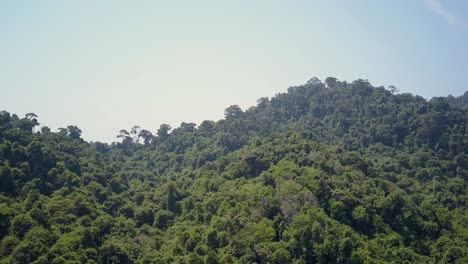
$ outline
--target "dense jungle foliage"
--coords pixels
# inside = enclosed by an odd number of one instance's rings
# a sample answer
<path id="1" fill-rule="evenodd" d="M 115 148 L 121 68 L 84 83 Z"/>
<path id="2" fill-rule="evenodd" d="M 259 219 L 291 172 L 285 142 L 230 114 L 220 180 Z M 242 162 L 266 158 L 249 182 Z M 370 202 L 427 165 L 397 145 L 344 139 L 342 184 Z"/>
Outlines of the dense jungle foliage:
<path id="1" fill-rule="evenodd" d="M 235 105 L 225 109 L 225 118 L 217 122 L 185 123 L 174 129 L 164 123 L 155 134 L 136 126 L 119 132 L 119 143 L 109 144 L 83 141 L 80 128 L 72 125 L 54 132 L 45 126 L 39 128 L 36 114 L 31 113 L 22 118 L 4 111 L 0 113 L 0 263 L 312 263 L 468 263 L 468 110 L 462 97 L 424 99 L 407 93 L 397 94 L 395 88 L 374 87 L 364 79 L 348 83 L 329 77 L 323 83 L 316 78 L 271 98 L 260 98 L 257 105 L 244 111 Z"/>

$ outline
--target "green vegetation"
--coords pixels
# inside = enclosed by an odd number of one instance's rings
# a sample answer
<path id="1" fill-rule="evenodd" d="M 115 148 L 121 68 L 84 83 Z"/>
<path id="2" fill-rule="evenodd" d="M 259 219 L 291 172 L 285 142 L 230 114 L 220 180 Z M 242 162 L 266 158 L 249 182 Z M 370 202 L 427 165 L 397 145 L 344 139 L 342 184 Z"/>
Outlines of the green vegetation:
<path id="1" fill-rule="evenodd" d="M 447 96 L 445 99 L 448 103 L 454 106 L 465 107 L 467 107 L 468 105 L 468 91 L 466 91 L 463 95 L 456 97 L 455 97 L 451 95 Z"/>
<path id="2" fill-rule="evenodd" d="M 330 77 L 323 83 L 315 77 L 304 85 L 292 88 L 270 99 L 260 98 L 257 106 L 244 111 L 237 106 L 227 107 L 224 119 L 217 122 L 205 121 L 199 125 L 184 123 L 174 130 L 163 124 L 155 135 L 136 126 L 119 132 L 120 143 L 109 144 L 84 142 L 79 127 L 69 126 L 55 133 L 46 127 L 37 132 L 37 116 L 32 113 L 22 118 L 4 111 L 0 113 L 0 263 L 308 263 L 468 263 L 468 109 L 449 104 L 445 98 L 424 99 L 410 94 L 394 94 L 395 90 L 372 86 L 366 81 L 342 82 Z"/>

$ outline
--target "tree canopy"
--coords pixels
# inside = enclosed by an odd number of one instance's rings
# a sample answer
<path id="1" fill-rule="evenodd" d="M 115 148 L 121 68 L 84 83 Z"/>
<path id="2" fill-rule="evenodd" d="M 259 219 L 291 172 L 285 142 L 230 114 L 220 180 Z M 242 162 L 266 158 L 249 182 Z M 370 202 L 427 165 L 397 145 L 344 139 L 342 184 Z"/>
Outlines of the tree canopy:
<path id="1" fill-rule="evenodd" d="M 87 142 L 81 138 L 82 130 L 73 124 L 56 132 L 44 126 L 40 129 L 37 115 L 30 113 L 22 118 L 4 111 L 0 112 L 0 263 L 393 263 L 468 263 L 468 111 L 461 97 L 434 98 L 429 100 L 406 93 L 399 93 L 396 87 L 375 87 L 362 78 L 350 83 L 330 77 L 323 82 L 316 78 L 272 97 L 259 99 L 257 105 L 245 110 L 234 104 L 225 110 L 225 119 L 197 124 L 185 122 L 175 129 L 164 123 L 155 133 L 137 126 L 119 131 L 116 143 Z"/>

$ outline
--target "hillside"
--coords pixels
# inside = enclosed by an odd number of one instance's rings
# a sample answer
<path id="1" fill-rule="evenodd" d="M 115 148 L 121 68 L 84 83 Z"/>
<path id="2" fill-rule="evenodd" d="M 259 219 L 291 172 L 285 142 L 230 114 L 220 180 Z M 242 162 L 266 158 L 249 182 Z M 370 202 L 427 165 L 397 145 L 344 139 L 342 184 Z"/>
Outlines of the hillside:
<path id="1" fill-rule="evenodd" d="M 361 79 L 350 83 L 330 77 L 323 83 L 316 78 L 271 98 L 259 98 L 257 105 L 244 111 L 234 104 L 225 110 L 225 118 L 219 121 L 205 121 L 201 124 L 185 123 L 174 129 L 164 124 L 154 133 L 136 126 L 119 132 L 119 143 L 109 144 L 83 141 L 80 128 L 71 125 L 55 133 L 45 126 L 38 130 L 38 117 L 31 113 L 22 118 L 4 111 L 0 113 L 0 263 L 329 263 L 468 263 L 468 109 L 445 98 L 426 99 L 409 94 L 396 94 Z"/>

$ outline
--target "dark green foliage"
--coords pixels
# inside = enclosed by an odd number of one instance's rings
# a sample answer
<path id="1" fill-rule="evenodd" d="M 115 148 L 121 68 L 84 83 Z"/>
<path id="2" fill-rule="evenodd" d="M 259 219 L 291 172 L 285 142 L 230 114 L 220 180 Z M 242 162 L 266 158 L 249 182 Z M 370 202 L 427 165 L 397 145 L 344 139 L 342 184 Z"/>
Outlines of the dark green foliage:
<path id="1" fill-rule="evenodd" d="M 20 214 L 12 219 L 11 223 L 11 227 L 12 233 L 18 237 L 19 238 L 23 238 L 24 236 L 32 227 L 36 225 L 35 221 L 28 215 L 24 214 Z"/>
<path id="2" fill-rule="evenodd" d="M 463 97 L 434 98 L 428 101 L 412 94 L 397 94 L 396 87 L 374 87 L 364 79 L 348 83 L 329 76 L 323 83 L 316 78 L 273 97 L 259 99 L 257 106 L 243 111 L 237 104 L 226 108 L 224 120 L 202 122 L 199 126 L 186 122 L 174 129 L 163 123 L 155 134 L 137 126 L 119 133 L 120 143 L 85 143 L 77 126 L 68 126 L 55 133 L 46 127 L 37 132 L 37 116 L 31 113 L 22 118 L 4 111 L 0 112 L 0 263 L 323 263 L 466 263 L 468 259 L 468 133 L 468 114 Z"/>
<path id="3" fill-rule="evenodd" d="M 456 106 L 463 107 L 467 107 L 468 105 L 468 91 L 466 91 L 463 95 L 456 97 L 449 95 L 448 97 L 444 98 L 449 104 Z"/>
<path id="4" fill-rule="evenodd" d="M 3 204 L 0 204 L 0 239 L 4 237 L 4 236 L 8 234 L 8 230 L 10 225 L 10 219 L 11 211 L 9 207 L 5 204 L 1 203 Z"/>
<path id="5" fill-rule="evenodd" d="M 173 216 L 169 211 L 164 210 L 160 210 L 155 214 L 154 223 L 155 227 L 160 228 L 158 229 L 163 229 L 167 228 Z"/>
<path id="6" fill-rule="evenodd" d="M 16 191 L 16 184 L 15 182 L 13 173 L 11 169 L 8 165 L 3 165 L 5 166 L 0 167 L 0 192 L 4 192 L 6 194 L 14 194 Z"/>
<path id="7" fill-rule="evenodd" d="M 152 225 L 154 221 L 154 215 L 153 211 L 149 208 L 145 207 L 141 208 L 138 208 L 136 211 L 136 216 L 135 214 L 137 225 L 140 226 L 147 224 Z"/>

